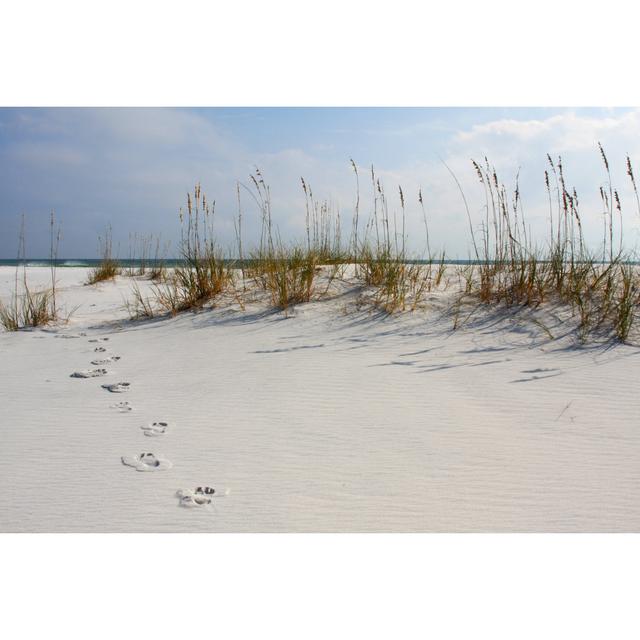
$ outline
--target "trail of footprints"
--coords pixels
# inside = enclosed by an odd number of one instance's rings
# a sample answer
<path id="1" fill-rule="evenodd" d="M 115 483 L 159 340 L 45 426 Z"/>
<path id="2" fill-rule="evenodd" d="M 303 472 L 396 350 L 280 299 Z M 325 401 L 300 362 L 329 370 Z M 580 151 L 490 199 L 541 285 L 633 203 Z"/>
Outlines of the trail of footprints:
<path id="1" fill-rule="evenodd" d="M 213 498 L 229 495 L 228 489 L 221 492 L 209 486 L 200 486 L 193 489 L 180 489 L 176 493 L 180 506 L 190 508 L 203 508 L 211 506 Z M 174 465 L 162 454 L 147 452 L 133 455 L 122 456 L 121 460 L 123 465 L 131 467 L 139 472 L 148 472 L 168 470 Z M 120 361 L 122 357 L 115 355 L 109 355 L 105 346 L 99 345 L 94 348 L 94 353 L 103 355 L 95 357 L 90 364 L 98 368 L 76 371 L 71 374 L 71 378 L 81 378 L 86 379 L 108 375 L 109 371 L 104 366 Z M 167 421 L 155 421 L 141 427 L 143 434 L 148 437 L 159 437 L 167 433 L 173 426 Z M 111 393 L 123 393 L 129 391 L 131 386 L 129 382 L 122 381 L 118 382 L 101 384 L 102 388 Z M 129 413 L 134 409 L 129 401 L 120 401 L 109 406 L 120 413 Z M 108 336 L 89 340 L 89 343 L 100 343 L 109 341 Z"/>

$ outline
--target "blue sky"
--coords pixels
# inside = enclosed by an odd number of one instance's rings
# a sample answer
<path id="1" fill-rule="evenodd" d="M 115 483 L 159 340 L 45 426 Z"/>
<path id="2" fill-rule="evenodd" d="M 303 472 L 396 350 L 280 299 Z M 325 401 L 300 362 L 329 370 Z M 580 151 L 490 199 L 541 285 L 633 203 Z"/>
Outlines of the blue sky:
<path id="1" fill-rule="evenodd" d="M 129 234 L 155 233 L 176 246 L 179 230 L 178 211 L 196 180 L 217 204 L 217 227 L 222 247 L 233 247 L 233 218 L 236 213 L 235 181 L 244 181 L 257 165 L 271 186 L 274 218 L 284 239 L 302 238 L 304 231 L 304 197 L 299 184 L 303 175 L 318 198 L 327 198 L 349 219 L 355 198 L 354 177 L 348 161 L 353 158 L 364 174 L 373 163 L 395 208 L 398 184 L 407 196 L 409 245 L 416 253 L 424 250 L 422 219 L 415 196 L 422 187 L 431 227 L 432 246 L 446 248 L 450 256 L 467 257 L 469 248 L 466 216 L 458 190 L 440 160 L 452 167 L 462 183 L 475 220 L 479 225 L 484 198 L 469 159 L 488 156 L 510 188 L 519 169 L 525 208 L 534 232 L 546 238 L 547 208 L 543 179 L 546 152 L 564 157 L 568 181 L 578 189 L 588 237 L 597 243 L 603 219 L 597 190 L 605 181 L 596 142 L 604 144 L 613 168 L 613 181 L 622 193 L 630 245 L 637 243 L 639 218 L 624 172 L 625 153 L 630 153 L 640 175 L 640 111 L 636 109 L 506 108 L 304 108 L 119 109 L 113 108 L 0 109 L 0 258 L 15 257 L 20 213 L 27 217 L 27 251 L 31 258 L 48 254 L 48 215 L 53 208 L 63 227 L 62 257 L 95 257 L 98 237 L 108 223 L 113 227 L 114 245 L 122 258 L 129 254 Z M 259 216 L 247 200 L 245 215 L 246 245 L 256 238 Z M 372 192 L 363 178 L 362 209 L 367 216 Z"/>

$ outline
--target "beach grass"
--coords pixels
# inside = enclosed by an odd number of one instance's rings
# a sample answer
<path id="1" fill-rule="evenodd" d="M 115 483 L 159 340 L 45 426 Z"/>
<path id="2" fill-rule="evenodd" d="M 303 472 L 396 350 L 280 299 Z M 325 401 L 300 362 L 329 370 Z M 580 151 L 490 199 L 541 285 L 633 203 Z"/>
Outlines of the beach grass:
<path id="1" fill-rule="evenodd" d="M 153 308 L 173 314 L 207 305 L 230 291 L 243 308 L 248 294 L 256 290 L 266 293 L 273 308 L 286 311 L 295 305 L 322 298 L 329 291 L 332 280 L 344 278 L 346 265 L 353 265 L 354 281 L 368 294 L 362 298 L 387 314 L 417 310 L 429 292 L 448 287 L 446 254 L 431 255 L 431 237 L 421 189 L 417 199 L 423 217 L 427 256 L 411 256 L 407 249 L 405 193 L 398 187 L 399 208 L 394 208 L 373 168 L 369 171 L 373 194 L 368 221 L 362 218 L 359 168 L 351 161 L 357 184 L 350 236 L 343 238 L 340 214 L 326 201 L 317 200 L 308 181 L 301 180 L 305 201 L 305 241 L 282 243 L 272 217 L 271 191 L 259 169 L 252 174 L 248 184 L 237 184 L 238 211 L 236 225 L 238 268 L 216 248 L 214 228 L 215 204 L 209 204 L 199 185 L 188 197 L 186 212 L 180 212 L 182 262 L 154 288 L 154 301 L 143 299 L 138 289 L 133 291 L 134 315 L 150 317 Z M 582 342 L 595 334 L 608 334 L 623 342 L 628 340 L 636 321 L 640 302 L 640 279 L 631 254 L 624 253 L 622 205 L 617 191 L 611 184 L 609 161 L 602 146 L 598 146 L 609 187 L 600 189 L 605 215 L 603 243 L 598 251 L 588 250 L 584 235 L 578 193 L 567 186 L 562 159 L 547 156 L 548 166 L 544 176 L 549 204 L 549 237 L 540 249 L 528 228 L 518 183 L 509 191 L 488 161 L 472 163 L 485 195 L 485 219 L 475 227 L 460 183 L 448 167 L 461 191 L 468 217 L 473 261 L 456 269 L 460 298 L 453 303 L 458 312 L 465 299 L 475 301 L 487 307 L 537 307 L 548 302 L 566 306 L 578 320 L 577 335 Z M 260 239 L 257 247 L 246 254 L 242 236 L 243 208 L 241 194 L 248 194 L 258 208 L 260 219 Z M 327 285 L 318 289 L 318 276 L 326 266 L 332 267 Z M 626 165 L 640 211 L 640 205 L 631 161 L 627 156 Z M 455 329 L 463 325 L 460 314 L 455 313 Z"/>
<path id="2" fill-rule="evenodd" d="M 484 186 L 486 218 L 481 239 L 472 238 L 478 259 L 467 278 L 466 292 L 488 305 L 536 307 L 547 301 L 570 307 L 579 318 L 578 335 L 584 342 L 592 333 L 610 331 L 621 341 L 628 340 L 640 302 L 640 281 L 638 272 L 633 266 L 633 256 L 624 251 L 622 205 L 617 191 L 612 186 L 608 159 L 603 148 L 598 146 L 610 190 L 600 189 L 604 210 L 604 226 L 603 243 L 597 254 L 588 249 L 584 236 L 578 194 L 567 186 L 561 157 L 556 160 L 547 155 L 548 169 L 544 172 L 549 204 L 549 241 L 546 250 L 537 249 L 529 232 L 517 182 L 514 191 L 509 193 L 498 177 L 496 170 L 488 164 L 473 163 L 480 183 Z M 637 194 L 631 161 L 627 156 L 627 173 Z"/>
<path id="3" fill-rule="evenodd" d="M 53 210 L 50 215 L 50 259 L 51 287 L 41 290 L 32 290 L 27 281 L 25 216 L 21 216 L 21 223 L 18 241 L 18 248 L 14 287 L 9 303 L 5 303 L 0 300 L 0 324 L 8 331 L 17 331 L 24 328 L 32 328 L 48 324 L 59 318 L 59 310 L 57 306 L 56 272 L 58 253 L 61 235 L 61 229 L 55 218 Z M 22 262 L 22 275 L 20 278 L 20 266 Z"/>
<path id="4" fill-rule="evenodd" d="M 271 190 L 259 168 L 250 175 L 247 184 L 237 182 L 236 251 L 224 253 L 217 244 L 215 201 L 208 200 L 199 184 L 187 196 L 186 208 L 180 211 L 180 262 L 170 270 L 164 265 L 168 244 L 161 248 L 160 235 L 130 237 L 130 266 L 127 275 L 152 279 L 151 295 L 144 296 L 135 283 L 128 306 L 132 318 L 202 309 L 228 294 L 243 308 L 256 291 L 264 293 L 273 309 L 287 312 L 294 306 L 327 297 L 335 280 L 344 280 L 362 289 L 362 300 L 387 314 L 416 311 L 423 304 L 428 293 L 449 287 L 446 253 L 431 254 L 432 236 L 422 191 L 418 191 L 416 204 L 424 225 L 426 255 L 411 255 L 407 248 L 407 200 L 401 185 L 391 199 L 372 166 L 369 173 L 372 196 L 366 217 L 360 191 L 361 169 L 351 160 L 356 185 L 351 221 L 346 225 L 339 210 L 328 200 L 318 199 L 308 181 L 301 179 L 305 238 L 285 244 L 273 219 Z M 533 238 L 522 201 L 518 182 L 509 190 L 486 158 L 471 165 L 484 191 L 483 219 L 474 222 L 462 185 L 451 169 L 447 167 L 459 189 L 468 219 L 472 261 L 455 269 L 459 291 L 453 306 L 459 311 L 466 300 L 488 307 L 533 308 L 549 303 L 566 307 L 577 321 L 577 336 L 582 342 L 597 334 L 628 342 L 634 331 L 640 306 L 640 274 L 634 264 L 635 256 L 624 249 L 624 216 L 620 195 L 612 181 L 609 160 L 602 146 L 598 145 L 605 182 L 599 188 L 603 222 L 601 246 L 588 248 L 583 228 L 583 214 L 576 190 L 567 184 L 562 158 L 548 155 L 544 178 L 548 202 L 548 230 L 545 238 Z M 17 279 L 13 300 L 0 306 L 0 322 L 9 329 L 43 324 L 56 317 L 55 261 L 52 261 L 52 291 L 31 292 L 24 277 L 19 295 Z M 100 263 L 89 272 L 88 285 L 111 280 L 123 272 L 118 260 L 114 258 L 111 226 L 99 239 Z M 247 197 L 259 214 L 259 241 L 248 251 L 243 237 Z M 640 216 L 640 200 L 630 157 L 626 157 L 626 168 Z M 52 216 L 51 252 L 57 254 L 59 229 L 56 237 Z M 461 314 L 456 313 L 454 327 L 462 326 Z"/>
<path id="5" fill-rule="evenodd" d="M 215 202 L 209 203 L 200 185 L 196 185 L 193 194 L 188 194 L 186 211 L 180 211 L 181 233 L 181 262 L 168 275 L 162 266 L 152 274 L 152 279 L 161 281 L 153 287 L 156 304 L 162 309 L 174 315 L 183 311 L 198 309 L 211 302 L 230 288 L 233 278 L 233 270 L 216 246 L 213 231 L 213 222 L 215 214 Z"/>
<path id="6" fill-rule="evenodd" d="M 113 257 L 112 246 L 112 228 L 108 225 L 104 237 L 100 236 L 98 239 L 99 252 L 101 256 L 101 260 L 99 264 L 90 271 L 88 277 L 87 284 L 91 285 L 110 280 L 112 280 L 122 272 L 118 260 Z"/>

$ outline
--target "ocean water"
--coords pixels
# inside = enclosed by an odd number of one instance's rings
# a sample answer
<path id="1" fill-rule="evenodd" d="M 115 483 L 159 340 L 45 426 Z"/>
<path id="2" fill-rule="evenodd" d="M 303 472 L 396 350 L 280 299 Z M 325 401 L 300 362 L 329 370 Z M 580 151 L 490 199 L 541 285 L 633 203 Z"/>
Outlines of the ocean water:
<path id="1" fill-rule="evenodd" d="M 84 268 L 96 266 L 101 262 L 101 259 L 83 258 L 60 259 L 53 261 L 47 258 L 36 258 L 32 259 L 21 260 L 13 259 L 0 259 L 0 266 L 8 266 L 13 267 L 17 266 L 38 267 L 50 267 L 54 261 L 57 268 L 65 268 L 80 267 Z M 142 261 L 138 259 L 124 259 L 116 261 L 122 268 L 141 267 Z M 178 264 L 181 261 L 177 259 L 166 259 L 157 263 L 162 262 L 165 266 L 172 267 Z M 155 266 L 156 260 L 149 259 L 144 261 L 146 267 L 149 268 Z"/>

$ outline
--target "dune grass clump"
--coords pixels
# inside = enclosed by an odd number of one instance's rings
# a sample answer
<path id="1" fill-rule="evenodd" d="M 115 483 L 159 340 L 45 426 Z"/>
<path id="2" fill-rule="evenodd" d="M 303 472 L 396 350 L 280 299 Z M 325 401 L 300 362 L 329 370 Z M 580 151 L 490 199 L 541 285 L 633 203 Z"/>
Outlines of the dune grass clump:
<path id="1" fill-rule="evenodd" d="M 272 305 L 276 308 L 285 311 L 294 305 L 311 301 L 317 292 L 316 279 L 323 266 L 332 266 L 325 292 L 337 274 L 339 267 L 350 260 L 342 245 L 340 216 L 327 201 L 320 202 L 315 199 L 310 185 L 302 177 L 301 182 L 305 198 L 306 242 L 287 246 L 282 243 L 273 225 L 272 219 L 270 190 L 258 168 L 250 177 L 251 183 L 246 189 L 258 206 L 261 218 L 260 244 L 258 250 L 251 253 L 249 262 L 243 269 L 243 275 L 269 294 Z M 240 233 L 240 212 L 238 226 L 238 243 L 241 256 L 242 239 Z"/>
<path id="2" fill-rule="evenodd" d="M 181 232 L 181 263 L 176 266 L 170 274 L 165 273 L 164 265 L 155 275 L 162 281 L 153 287 L 154 300 L 161 309 L 174 315 L 180 312 L 201 308 L 229 290 L 233 282 L 233 268 L 216 247 L 213 232 L 213 224 L 215 212 L 215 202 L 209 204 L 200 186 L 196 185 L 193 196 L 190 192 L 187 197 L 187 212 L 180 211 Z M 142 302 L 141 296 L 134 291 L 134 295 L 142 312 L 148 316 L 152 303 L 148 301 Z"/>
<path id="3" fill-rule="evenodd" d="M 101 282 L 115 279 L 116 276 L 120 275 L 121 270 L 117 260 L 113 258 L 112 247 L 112 229 L 108 225 L 104 238 L 100 237 L 98 240 L 101 259 L 100 263 L 89 272 L 87 284 L 92 285 Z"/>
<path id="4" fill-rule="evenodd" d="M 423 297 L 434 285 L 439 286 L 444 270 L 444 254 L 434 279 L 433 267 L 434 263 L 430 255 L 427 260 L 411 260 L 406 250 L 406 212 L 404 191 L 398 186 L 401 215 L 400 224 L 394 211 L 392 220 L 390 220 L 388 201 L 383 186 L 371 168 L 371 177 L 374 197 L 372 214 L 365 228 L 363 244 L 359 244 L 357 235 L 353 244 L 356 276 L 366 287 L 374 288 L 372 300 L 375 306 L 389 313 L 416 309 Z M 418 194 L 418 200 L 422 209 L 429 252 L 429 232 L 421 189 Z M 358 194 L 357 203 L 361 200 Z"/>
<path id="5" fill-rule="evenodd" d="M 0 322 L 7 331 L 17 331 L 24 328 L 32 328 L 48 324 L 57 318 L 53 303 L 53 295 L 51 290 L 37 291 L 32 291 L 24 284 L 24 292 L 20 295 L 14 295 L 10 303 L 6 305 L 0 301 Z"/>
<path id="6" fill-rule="evenodd" d="M 409 260 L 405 257 L 392 255 L 387 248 L 378 250 L 363 246 L 360 251 L 357 266 L 359 277 L 365 286 L 374 288 L 373 299 L 374 305 L 390 314 L 407 310 L 414 311 L 420 304 L 425 294 L 440 286 L 445 268 L 444 255 L 438 264 L 431 259 L 417 262 Z"/>
<path id="7" fill-rule="evenodd" d="M 285 248 L 283 245 L 258 255 L 253 256 L 252 266 L 248 271 L 248 276 L 260 284 L 262 289 L 269 293 L 273 305 L 279 309 L 286 310 L 293 305 L 308 302 L 312 299 L 315 289 L 315 279 L 319 263 L 319 255 L 300 247 Z"/>
<path id="8" fill-rule="evenodd" d="M 408 292 L 408 276 L 410 271 L 417 275 L 417 265 L 408 265 L 399 256 L 394 256 L 388 247 L 373 248 L 365 245 L 360 250 L 358 255 L 357 272 L 364 284 L 375 289 L 374 300 L 376 305 L 389 313 L 405 309 Z"/>
<path id="9" fill-rule="evenodd" d="M 537 306 L 548 300 L 572 308 L 579 318 L 578 335 L 583 342 L 593 333 L 610 332 L 621 341 L 627 341 L 637 314 L 640 298 L 638 294 L 638 274 L 623 249 L 622 208 L 619 195 L 612 185 L 608 159 L 603 148 L 599 146 L 607 178 L 607 188 L 599 188 L 604 210 L 603 244 L 598 256 L 586 248 L 577 191 L 567 186 L 562 159 L 553 160 L 549 155 L 545 179 L 549 205 L 549 242 L 545 252 L 535 247 L 527 227 L 517 182 L 513 193 L 509 194 L 495 171 L 485 159 L 485 164 L 473 163 L 480 182 L 485 187 L 485 218 L 480 244 L 473 238 L 477 259 L 477 277 L 470 280 L 467 290 L 486 304 Z M 631 162 L 627 156 L 627 171 L 637 195 Z M 616 235 L 616 219 L 620 220 Z"/>
<path id="10" fill-rule="evenodd" d="M 25 216 L 22 216 L 18 245 L 18 252 L 14 288 L 10 301 L 7 305 L 0 300 L 0 324 L 8 331 L 17 331 L 24 328 L 33 328 L 51 323 L 58 319 L 58 311 L 56 299 L 56 269 L 61 232 L 60 227 L 56 225 L 55 215 L 52 210 L 50 218 L 50 253 L 51 287 L 47 289 L 35 291 L 30 288 L 28 284 L 26 270 L 26 255 Z M 19 277 L 20 263 L 22 261 L 22 278 Z"/>
<path id="11" fill-rule="evenodd" d="M 183 264 L 176 266 L 171 275 L 165 277 L 164 283 L 156 285 L 155 290 L 156 300 L 162 308 L 174 315 L 180 312 L 200 308 L 214 300 L 229 288 L 233 279 L 233 274 L 232 270 L 212 246 L 206 253 L 195 261 L 189 259 Z"/>

